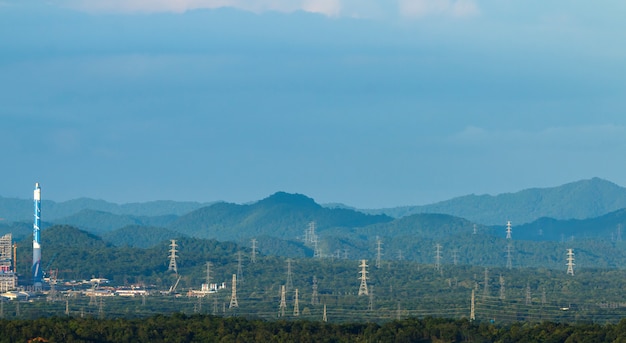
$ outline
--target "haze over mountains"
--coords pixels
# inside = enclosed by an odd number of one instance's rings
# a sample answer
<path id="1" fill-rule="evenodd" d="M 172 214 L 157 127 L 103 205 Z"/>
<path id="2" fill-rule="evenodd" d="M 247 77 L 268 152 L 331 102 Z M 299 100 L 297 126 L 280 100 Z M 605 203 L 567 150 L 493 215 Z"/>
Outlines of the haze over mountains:
<path id="1" fill-rule="evenodd" d="M 247 247 L 253 237 L 258 243 L 262 254 L 303 257 L 321 253 L 327 256 L 349 255 L 353 257 L 371 255 L 376 239 L 384 240 L 387 258 L 401 257 L 427 263 L 432 262 L 433 247 L 440 244 L 450 256 L 452 249 L 462 253 L 459 262 L 470 264 L 502 265 L 504 247 L 508 244 L 504 237 L 506 221 L 511 220 L 514 226 L 513 235 L 518 253 L 531 257 L 525 266 L 558 267 L 562 265 L 560 257 L 565 246 L 576 247 L 583 258 L 587 252 L 587 265 L 616 267 L 626 263 L 626 255 L 621 252 L 621 228 L 626 227 L 626 189 L 607 181 L 596 178 L 545 189 L 534 189 L 494 196 L 466 196 L 431 205 L 361 212 L 350 208 L 324 207 L 305 195 L 278 192 L 254 203 L 247 204 L 217 203 L 212 204 L 165 202 L 120 205 L 86 199 L 62 203 L 50 203 L 50 209 L 43 207 L 44 230 L 53 225 L 69 225 L 98 236 L 113 245 L 149 248 L 169 239 L 188 237 L 235 242 Z M 0 223 L 0 232 L 12 232 L 15 238 L 28 238 L 32 231 L 32 221 L 28 218 L 12 222 L 5 220 Z M 29 200 L 3 198 L 0 209 L 4 213 L 19 206 L 32 207 Z M 305 239 L 310 222 L 315 222 L 316 246 Z M 596 251 L 612 252 L 607 255 L 597 255 Z"/>
<path id="2" fill-rule="evenodd" d="M 558 219 L 584 219 L 600 216 L 626 207 L 626 189 L 609 181 L 598 178 L 592 178 L 549 188 L 532 188 L 513 193 L 495 195 L 467 195 L 432 204 L 417 206 L 408 206 L 379 209 L 356 209 L 346 205 L 333 205 L 329 207 L 340 207 L 370 214 L 383 214 L 396 218 L 418 213 L 441 213 L 460 217 L 485 225 L 495 225 L 502 224 L 509 220 L 517 225 L 531 222 L 543 217 Z M 83 210 L 90 210 L 125 216 L 132 216 L 136 219 L 127 219 L 129 225 L 140 217 L 181 216 L 215 203 L 167 201 L 156 201 L 140 203 L 117 204 L 105 201 L 85 198 L 61 202 L 57 202 L 44 199 L 42 205 L 45 215 L 44 220 L 56 221 L 62 218 L 71 218 Z M 0 218 L 7 222 L 18 221 L 29 221 L 32 216 L 32 200 L 28 199 L 5 198 L 0 195 Z"/>

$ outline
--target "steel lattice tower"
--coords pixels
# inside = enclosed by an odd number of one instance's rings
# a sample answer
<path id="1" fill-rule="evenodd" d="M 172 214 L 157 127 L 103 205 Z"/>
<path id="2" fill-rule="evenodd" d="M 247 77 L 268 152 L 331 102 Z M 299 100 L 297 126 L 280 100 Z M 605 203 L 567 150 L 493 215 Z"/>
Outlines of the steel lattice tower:
<path id="1" fill-rule="evenodd" d="M 529 284 L 527 284 L 526 291 L 526 293 L 525 304 L 530 306 L 531 305 L 532 305 L 531 289 Z"/>
<path id="2" fill-rule="evenodd" d="M 178 274 L 177 271 L 177 266 L 176 259 L 178 256 L 176 255 L 177 251 L 177 247 L 176 240 L 171 240 L 170 248 L 169 253 L 170 251 L 170 260 L 169 264 L 168 271 L 172 271 Z"/>
<path id="3" fill-rule="evenodd" d="M 575 264 L 574 263 L 574 256 L 573 249 L 567 249 L 567 274 L 570 275 L 574 276 L 574 270 L 573 268 Z"/>
<path id="4" fill-rule="evenodd" d="M 382 242 L 378 236 L 377 235 L 376 241 L 377 239 L 377 247 L 376 264 L 376 268 L 380 268 L 381 266 L 382 247 Z"/>
<path id="5" fill-rule="evenodd" d="M 367 273 L 368 273 L 366 269 L 367 267 L 366 261 L 364 258 L 361 262 L 360 267 L 361 267 L 360 276 L 359 278 L 361 281 L 358 293 L 358 296 L 367 295 L 368 295 L 367 278 L 368 280 Z"/>
<path id="6" fill-rule="evenodd" d="M 290 291 L 291 288 L 293 288 L 292 276 L 292 272 L 291 265 L 292 261 L 291 259 L 287 259 L 287 273 L 286 290 L 289 291 Z"/>
<path id="7" fill-rule="evenodd" d="M 511 223 L 509 220 L 507 223 L 506 235 L 506 239 L 512 239 L 512 230 Z"/>
<path id="8" fill-rule="evenodd" d="M 475 320 L 475 292 L 473 288 L 472 290 L 471 297 L 470 316 L 470 320 L 473 321 Z"/>
<path id="9" fill-rule="evenodd" d="M 512 245 L 510 242 L 507 246 L 507 269 L 512 269 Z"/>
<path id="10" fill-rule="evenodd" d="M 299 316 L 299 302 L 298 289 L 295 289 L 294 302 L 294 310 L 293 315 L 295 316 Z"/>
<path id="11" fill-rule="evenodd" d="M 243 278 L 242 259 L 242 253 L 243 252 L 239 251 L 237 253 L 237 260 L 238 264 L 237 271 L 237 277 L 239 281 L 239 282 L 243 283 L 244 278 Z"/>
<path id="12" fill-rule="evenodd" d="M 281 298 L 279 306 L 279 316 L 282 317 L 285 315 L 286 303 L 286 294 L 285 285 L 281 285 Z"/>
<path id="13" fill-rule="evenodd" d="M 369 304 L 368 309 L 369 311 L 373 311 L 374 309 L 374 287 L 372 286 L 370 286 L 368 292 L 369 290 Z"/>
<path id="14" fill-rule="evenodd" d="M 441 263 L 441 250 L 442 246 L 440 244 L 436 244 L 435 266 L 435 268 L 438 272 L 440 270 L 441 266 L 440 261 Z"/>
<path id="15" fill-rule="evenodd" d="M 251 259 L 252 263 L 256 263 L 256 245 L 257 241 L 256 239 L 252 239 L 251 242 L 252 242 L 252 246 Z"/>
<path id="16" fill-rule="evenodd" d="M 483 292 L 484 296 L 489 296 L 489 283 L 488 268 L 485 268 L 484 273 L 484 287 Z"/>
<path id="17" fill-rule="evenodd" d="M 505 280 L 503 276 L 501 274 L 499 278 L 500 286 L 500 300 L 505 300 L 506 297 L 505 292 Z"/>
<path id="18" fill-rule="evenodd" d="M 230 301 L 229 308 L 238 308 L 237 293 L 236 289 L 237 279 L 237 274 L 233 274 L 232 277 L 232 287 L 231 297 Z"/>
<path id="19" fill-rule="evenodd" d="M 312 293 L 311 304 L 313 305 L 317 305 L 319 301 L 318 296 L 318 282 L 316 276 L 313 276 L 313 284 L 312 288 L 313 292 Z"/>

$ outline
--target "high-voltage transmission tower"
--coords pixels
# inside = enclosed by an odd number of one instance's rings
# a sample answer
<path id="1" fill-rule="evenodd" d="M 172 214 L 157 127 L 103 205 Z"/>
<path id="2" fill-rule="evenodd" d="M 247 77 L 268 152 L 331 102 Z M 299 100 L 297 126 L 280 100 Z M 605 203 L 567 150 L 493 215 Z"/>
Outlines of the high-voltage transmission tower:
<path id="1" fill-rule="evenodd" d="M 286 294 L 285 285 L 281 285 L 281 298 L 279 306 L 279 317 L 283 317 L 285 316 L 286 302 Z"/>
<path id="2" fill-rule="evenodd" d="M 295 316 L 299 316 L 299 302 L 298 289 L 295 289 L 294 302 L 294 308 L 293 315 Z"/>
<path id="3" fill-rule="evenodd" d="M 382 242 L 378 236 L 376 238 L 377 249 L 376 262 L 376 268 L 380 268 L 381 266 L 382 247 Z"/>
<path id="4" fill-rule="evenodd" d="M 506 299 L 505 290 L 505 280 L 503 276 L 501 274 L 499 278 L 500 286 L 500 300 L 504 300 Z"/>
<path id="5" fill-rule="evenodd" d="M 305 245 L 312 245 L 314 250 L 314 258 L 321 258 L 322 256 L 321 251 L 319 245 L 319 240 L 317 234 L 315 233 L 316 227 L 316 223 L 317 222 L 313 221 L 309 223 L 307 230 L 305 230 L 305 237 L 304 241 Z"/>
<path id="6" fill-rule="evenodd" d="M 475 291 L 476 290 L 472 289 L 471 297 L 470 312 L 470 321 L 474 321 L 475 319 Z"/>
<path id="7" fill-rule="evenodd" d="M 292 273 L 291 265 L 292 261 L 291 259 L 287 259 L 287 274 L 286 289 L 288 292 L 293 288 Z"/>
<path id="8" fill-rule="evenodd" d="M 177 270 L 177 265 L 176 258 L 178 257 L 176 253 L 177 253 L 177 249 L 178 245 L 176 244 L 176 240 L 171 240 L 170 249 L 169 251 L 170 255 L 169 254 L 170 259 L 169 264 L 168 271 L 172 271 L 177 275 L 178 275 Z"/>
<path id="9" fill-rule="evenodd" d="M 512 239 L 512 229 L 511 222 L 509 221 L 507 222 L 506 235 L 506 239 L 508 240 Z"/>
<path id="10" fill-rule="evenodd" d="M 374 288 L 375 287 L 371 286 L 369 288 L 369 302 L 368 309 L 369 311 L 373 311 L 374 309 Z"/>
<path id="11" fill-rule="evenodd" d="M 232 289 L 230 303 L 229 308 L 238 308 L 237 294 L 237 290 L 236 286 L 237 282 L 237 274 L 233 274 L 232 277 Z"/>
<path id="12" fill-rule="evenodd" d="M 508 244 L 507 245 L 507 263 L 506 265 L 507 269 L 512 269 L 512 244 L 510 243 Z"/>
<path id="13" fill-rule="evenodd" d="M 359 279 L 361 280 L 360 287 L 359 286 L 358 296 L 367 295 L 368 295 L 367 278 L 368 280 L 367 273 L 368 273 L 366 268 L 368 267 L 366 263 L 367 262 L 365 259 L 361 260 L 360 269 L 361 267 L 360 275 Z"/>
<path id="14" fill-rule="evenodd" d="M 532 302 L 531 289 L 529 283 L 527 283 L 526 291 L 525 304 L 530 306 L 531 304 L 532 306 Z"/>
<path id="15" fill-rule="evenodd" d="M 567 249 L 567 275 L 574 275 L 574 270 L 573 268 L 575 264 L 574 263 L 574 256 L 573 249 Z"/>
<path id="16" fill-rule="evenodd" d="M 316 305 L 319 303 L 318 294 L 318 282 L 316 276 L 313 276 L 313 281 L 312 279 L 313 284 L 312 288 L 313 292 L 312 291 L 311 305 Z"/>
<path id="17" fill-rule="evenodd" d="M 483 295 L 486 296 L 484 297 L 489 296 L 489 281 L 488 268 L 485 268 L 484 273 L 484 284 Z"/>
<path id="18" fill-rule="evenodd" d="M 458 264 L 458 249 L 454 249 L 452 252 L 453 256 L 453 264 L 456 265 Z"/>
<path id="19" fill-rule="evenodd" d="M 327 322 L 328 318 L 327 320 L 327 309 L 326 304 L 325 302 L 323 309 L 323 322 Z"/>
<path id="20" fill-rule="evenodd" d="M 256 251 L 257 247 L 256 245 L 257 241 L 256 239 L 252 239 L 251 241 L 252 245 L 251 258 L 252 263 L 256 263 Z"/>
<path id="21" fill-rule="evenodd" d="M 622 240 L 621 231 L 621 224 L 618 224 L 617 229 L 616 241 L 619 242 L 623 241 Z"/>
<path id="22" fill-rule="evenodd" d="M 441 267 L 441 250 L 442 246 L 440 244 L 436 244 L 435 265 L 435 269 L 438 271 L 440 271 Z"/>
<path id="23" fill-rule="evenodd" d="M 477 226 L 475 223 L 473 226 L 473 235 L 476 235 L 477 233 Z"/>
<path id="24" fill-rule="evenodd" d="M 239 281 L 239 282 L 243 283 L 244 278 L 243 278 L 242 259 L 242 252 L 240 251 L 238 251 L 237 256 L 237 263 L 238 261 L 237 268 L 237 277 Z"/>

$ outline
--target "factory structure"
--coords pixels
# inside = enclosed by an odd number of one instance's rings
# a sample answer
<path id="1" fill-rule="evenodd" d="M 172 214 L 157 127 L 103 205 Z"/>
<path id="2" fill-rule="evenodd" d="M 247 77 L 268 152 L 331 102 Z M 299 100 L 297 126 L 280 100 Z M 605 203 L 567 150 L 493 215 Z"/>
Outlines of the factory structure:
<path id="1" fill-rule="evenodd" d="M 15 271 L 15 247 L 12 241 L 12 236 L 10 233 L 0 237 L 0 292 L 5 292 L 17 289 L 17 275 Z"/>
<path id="2" fill-rule="evenodd" d="M 41 268 L 41 194 L 41 189 L 38 182 L 36 183 L 34 193 L 34 214 L 33 237 L 33 263 L 32 267 L 33 277 L 33 287 L 35 291 L 41 291 L 43 287 L 43 272 Z"/>
<path id="3" fill-rule="evenodd" d="M 18 285 L 18 278 L 16 270 L 16 245 L 13 244 L 12 238 L 12 234 L 8 233 L 0 238 L 0 292 L 9 292 L 17 289 Z M 34 201 L 33 245 L 33 262 L 32 267 L 33 285 L 33 290 L 40 291 L 43 289 L 43 271 L 41 265 L 41 189 L 38 182 L 36 183 L 33 197 Z"/>

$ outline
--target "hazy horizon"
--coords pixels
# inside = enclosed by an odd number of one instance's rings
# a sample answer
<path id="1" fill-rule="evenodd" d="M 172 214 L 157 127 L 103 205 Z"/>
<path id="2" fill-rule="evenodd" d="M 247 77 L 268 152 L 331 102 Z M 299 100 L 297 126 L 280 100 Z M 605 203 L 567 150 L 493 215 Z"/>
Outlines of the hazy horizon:
<path id="1" fill-rule="evenodd" d="M 626 186 L 626 162 L 622 157 L 626 147 L 626 72 L 622 65 L 626 54 L 626 3 L 613 1 L 596 4 L 581 1 L 525 2 L 466 0 L 400 0 L 393 2 L 370 0 L 237 0 L 111 1 L 98 0 L 0 1 L 0 154 L 2 158 L 0 196 L 29 199 L 36 181 L 42 183 L 42 198 L 64 201 L 86 196 L 119 204 L 161 200 L 246 203 L 264 198 L 277 191 L 305 194 L 320 203 L 341 203 L 358 208 L 379 208 L 428 204 L 470 194 L 501 194 L 531 188 L 544 188 L 596 177 Z"/>

